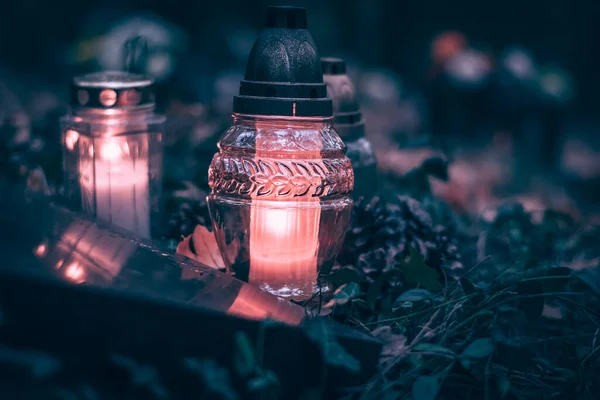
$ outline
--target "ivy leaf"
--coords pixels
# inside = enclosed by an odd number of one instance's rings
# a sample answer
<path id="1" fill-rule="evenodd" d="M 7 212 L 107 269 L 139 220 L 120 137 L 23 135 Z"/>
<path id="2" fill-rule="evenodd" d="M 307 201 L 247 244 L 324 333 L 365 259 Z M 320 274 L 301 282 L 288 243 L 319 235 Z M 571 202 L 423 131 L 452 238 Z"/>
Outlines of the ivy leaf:
<path id="1" fill-rule="evenodd" d="M 496 380 L 498 388 L 499 391 L 502 397 L 505 397 L 508 392 L 510 389 L 511 385 L 507 375 L 503 373 L 501 373 L 496 376 Z"/>
<path id="2" fill-rule="evenodd" d="M 153 397 L 161 399 L 169 399 L 169 393 L 165 386 L 161 383 L 158 370 L 154 367 L 147 365 L 138 364 L 136 360 L 130 357 L 117 354 L 111 354 L 110 359 L 111 363 L 118 367 L 119 367 L 128 372 L 130 378 L 130 382 L 133 386 L 146 388 L 154 395 Z"/>
<path id="3" fill-rule="evenodd" d="M 442 290 L 443 286 L 438 277 L 438 271 L 426 264 L 424 259 L 414 248 L 409 247 L 410 254 L 409 259 L 400 265 L 400 268 L 403 273 L 405 282 L 409 285 L 414 287 L 418 286 L 431 291 L 437 291 Z"/>
<path id="4" fill-rule="evenodd" d="M 60 361 L 60 360 L 48 354 L 42 352 L 12 348 L 4 346 L 0 346 L 0 359 L 3 363 L 7 362 L 11 365 L 25 367 L 33 377 L 40 380 L 54 376 L 60 373 L 64 367 Z"/>
<path id="5" fill-rule="evenodd" d="M 440 389 L 439 383 L 439 379 L 435 376 L 419 376 L 415 381 L 412 387 L 412 396 L 413 400 L 434 400 L 437 396 Z"/>
<path id="6" fill-rule="evenodd" d="M 538 281 L 525 281 L 519 283 L 517 286 L 517 293 L 524 296 L 531 295 L 535 295 L 535 297 L 525 297 L 520 300 L 519 304 L 520 308 L 528 318 L 535 319 L 540 318 L 543 312 L 545 301 L 544 297 L 540 296 L 543 292 L 542 284 Z"/>
<path id="7" fill-rule="evenodd" d="M 402 293 L 396 300 L 395 303 L 400 302 L 408 301 L 409 302 L 414 302 L 426 300 L 431 298 L 434 296 L 428 290 L 416 288 L 417 289 L 411 289 Z"/>
<path id="8" fill-rule="evenodd" d="M 357 283 L 351 282 L 346 284 L 345 284 L 337 289 L 334 293 L 333 298 L 336 304 L 341 305 L 345 304 L 349 301 L 357 297 L 361 292 L 360 287 Z"/>
<path id="9" fill-rule="evenodd" d="M 466 277 L 462 277 L 461 279 L 460 277 L 460 283 L 463 290 L 467 296 L 474 294 L 477 290 L 477 289 L 473 283 L 467 278 Z"/>
<path id="10" fill-rule="evenodd" d="M 337 341 L 334 333 L 331 332 L 325 323 L 321 318 L 315 318 L 308 321 L 305 326 L 308 337 L 316 343 L 321 349 L 324 360 L 330 365 L 342 367 L 354 372 L 359 372 L 361 367 L 360 362 L 345 350 Z"/>
<path id="11" fill-rule="evenodd" d="M 396 273 L 396 272 L 392 270 L 385 272 L 377 278 L 375 280 L 369 287 L 367 290 L 367 301 L 371 309 L 374 310 L 378 299 L 383 287 Z"/>
<path id="12" fill-rule="evenodd" d="M 473 305 L 478 304 L 485 300 L 485 295 L 482 289 L 478 286 L 473 283 L 465 277 L 460 278 L 460 283 L 463 290 L 467 296 L 470 296 L 468 302 Z"/>
<path id="13" fill-rule="evenodd" d="M 225 265 L 213 233 L 208 231 L 206 227 L 201 225 L 197 225 L 192 235 L 187 236 L 178 244 L 176 252 L 199 262 L 204 265 L 217 269 L 225 269 Z"/>
<path id="14" fill-rule="evenodd" d="M 234 364 L 236 372 L 243 377 L 247 377 L 254 373 L 258 368 L 253 348 L 247 335 L 243 332 L 236 332 L 234 338 L 236 350 L 234 353 Z"/>
<path id="15" fill-rule="evenodd" d="M 482 339 L 477 339 L 467 346 L 467 347 L 463 352 L 461 356 L 466 358 L 475 359 L 480 359 L 489 356 L 494 350 L 494 344 L 491 338 L 480 338 Z"/>
<path id="16" fill-rule="evenodd" d="M 413 349 L 415 352 L 432 353 L 450 356 L 455 358 L 455 353 L 451 350 L 445 347 L 438 344 L 430 343 L 418 343 Z"/>
<path id="17" fill-rule="evenodd" d="M 208 360 L 202 359 L 186 358 L 184 362 L 185 367 L 196 375 L 200 377 L 206 386 L 212 393 L 220 395 L 225 400 L 237 400 L 238 396 L 234 391 L 230 379 L 229 372 L 226 368 L 219 366 L 214 360 L 206 359 Z"/>
<path id="18" fill-rule="evenodd" d="M 352 268 L 345 267 L 336 271 L 329 275 L 328 280 L 332 282 L 334 285 L 339 286 L 351 282 L 355 282 L 360 283 L 364 281 L 364 278 L 359 272 Z"/>
<path id="19" fill-rule="evenodd" d="M 574 275 L 576 277 L 580 280 L 592 290 L 597 297 L 600 297 L 600 268 L 596 268 L 592 269 L 584 269 L 576 272 Z"/>
<path id="20" fill-rule="evenodd" d="M 261 376 L 251 379 L 248 383 L 248 388 L 250 392 L 262 391 L 266 389 L 279 386 L 279 381 L 276 375 L 270 370 L 266 370 Z"/>

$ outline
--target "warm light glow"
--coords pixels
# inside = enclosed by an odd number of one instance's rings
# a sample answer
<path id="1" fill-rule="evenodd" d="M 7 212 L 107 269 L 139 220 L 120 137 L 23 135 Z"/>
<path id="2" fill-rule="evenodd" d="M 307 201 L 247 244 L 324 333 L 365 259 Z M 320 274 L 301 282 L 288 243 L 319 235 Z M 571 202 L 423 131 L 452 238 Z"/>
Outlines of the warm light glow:
<path id="1" fill-rule="evenodd" d="M 61 119 L 62 161 L 64 175 L 62 193 L 66 205 L 75 211 L 81 211 L 93 218 L 100 224 L 110 224 L 127 232 L 132 236 L 150 239 L 150 231 L 159 220 L 161 212 L 160 199 L 162 192 L 163 144 L 156 140 L 164 128 L 165 116 L 155 114 L 154 88 L 152 79 L 124 71 L 104 71 L 75 77 L 72 82 L 71 101 L 72 106 L 69 112 Z"/>
<path id="2" fill-rule="evenodd" d="M 62 265 L 64 263 L 64 259 L 59 259 L 56 264 L 55 267 L 57 269 L 59 269 Z"/>
<path id="3" fill-rule="evenodd" d="M 112 279 L 119 273 L 136 248 L 136 244 L 122 237 L 103 230 L 92 222 L 74 223 L 64 231 L 56 248 L 61 252 L 62 259 L 56 264 L 57 270 L 63 263 L 63 259 L 69 260 L 63 269 L 65 277 L 78 283 L 92 279 L 100 275 Z"/>
<path id="4" fill-rule="evenodd" d="M 294 208 L 293 204 L 286 202 L 282 206 L 287 206 L 291 209 L 274 209 L 262 206 L 253 206 L 251 213 L 250 238 L 250 261 L 249 282 L 259 284 L 263 289 L 281 296 L 310 296 L 317 280 L 317 264 L 319 244 L 318 239 L 320 212 L 317 198 L 317 207 L 305 209 Z M 292 285 L 294 289 L 287 287 Z"/>
<path id="5" fill-rule="evenodd" d="M 289 196 L 279 197 L 274 193 L 258 196 L 254 193 L 251 207 L 250 230 L 250 257 L 249 282 L 256 284 L 266 291 L 282 297 L 311 297 L 317 282 L 318 265 L 320 206 L 318 197 L 301 196 L 297 197 Z M 261 137 L 258 126 L 255 157 L 257 162 L 272 157 L 271 144 L 270 140 Z M 311 157 L 317 162 L 321 160 L 319 150 L 305 153 L 306 159 Z"/>
<path id="6" fill-rule="evenodd" d="M 66 266 L 65 271 L 65 276 L 70 280 L 75 282 L 76 283 L 82 283 L 85 279 L 84 280 L 85 273 L 84 268 L 80 266 L 78 262 L 73 262 Z"/>
<path id="7" fill-rule="evenodd" d="M 92 145 L 89 145 L 91 160 L 80 164 L 80 181 L 83 189 L 84 207 L 87 211 L 95 215 L 99 220 L 117 225 L 143 237 L 150 238 L 150 202 L 148 152 L 149 135 L 138 134 L 134 137 L 122 136 L 96 137 L 93 142 L 99 150 L 97 156 L 93 157 Z"/>
<path id="8" fill-rule="evenodd" d="M 102 144 L 101 147 L 100 155 L 103 160 L 116 161 L 120 158 L 123 154 L 119 145 L 115 140 L 108 139 L 107 143 Z"/>
<path id="9" fill-rule="evenodd" d="M 68 130 L 65 135 L 65 146 L 66 146 L 68 150 L 72 151 L 74 149 L 77 142 L 79 138 L 79 133 L 76 131 L 72 130 Z"/>
<path id="10" fill-rule="evenodd" d="M 432 44 L 432 54 L 434 62 L 438 64 L 445 62 L 466 47 L 467 41 L 465 37 L 462 33 L 454 31 L 449 31 L 443 33 L 435 38 Z"/>
<path id="11" fill-rule="evenodd" d="M 47 246 L 44 244 L 40 244 L 35 250 L 34 252 L 36 256 L 41 257 L 43 257 L 47 252 Z"/>
<path id="12" fill-rule="evenodd" d="M 265 227 L 264 229 L 266 234 L 275 237 L 285 237 L 288 233 L 289 229 L 295 225 L 295 221 L 293 221 L 294 214 L 288 210 L 282 209 L 273 209 L 268 211 L 268 218 L 266 218 Z"/>

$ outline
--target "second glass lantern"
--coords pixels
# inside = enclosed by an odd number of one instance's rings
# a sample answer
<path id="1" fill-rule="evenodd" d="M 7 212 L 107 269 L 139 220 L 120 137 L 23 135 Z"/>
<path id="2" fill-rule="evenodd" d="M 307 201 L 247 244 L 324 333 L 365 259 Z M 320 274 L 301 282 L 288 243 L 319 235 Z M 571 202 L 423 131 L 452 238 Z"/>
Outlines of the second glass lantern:
<path id="1" fill-rule="evenodd" d="M 355 176 L 355 188 L 353 192 L 353 198 L 364 197 L 369 198 L 376 195 L 378 178 L 376 160 L 374 150 L 370 142 L 365 136 L 365 123 L 358 102 L 355 87 L 346 72 L 346 64 L 344 60 L 338 58 L 324 57 L 321 61 L 324 77 L 328 90 L 328 94 L 333 103 L 334 127 L 347 146 L 347 155 L 351 161 Z"/>
<path id="2" fill-rule="evenodd" d="M 214 156 L 209 172 L 209 182 L 212 189 L 208 202 L 217 241 L 225 263 L 232 274 L 275 295 L 301 300 L 312 297 L 315 291 L 319 269 L 332 264 L 340 248 L 350 221 L 352 202 L 348 194 L 353 190 L 354 176 L 350 161 L 345 155 L 346 147 L 331 125 L 333 115 L 332 101 L 328 98 L 317 49 L 307 27 L 306 9 L 297 7 L 268 7 L 266 26 L 260 33 L 249 56 L 245 76 L 233 104 L 234 125 L 224 133 L 219 142 L 220 152 Z"/>
<path id="3" fill-rule="evenodd" d="M 115 225 L 142 238 L 150 239 L 156 231 L 160 217 L 160 199 L 162 180 L 162 165 L 163 155 L 162 134 L 164 117 L 154 113 L 155 106 L 153 82 L 145 77 L 127 72 L 107 71 L 76 77 L 73 82 L 72 91 L 71 112 L 61 120 L 62 129 L 63 159 L 65 178 L 65 196 L 72 208 L 86 212 L 99 221 Z"/>

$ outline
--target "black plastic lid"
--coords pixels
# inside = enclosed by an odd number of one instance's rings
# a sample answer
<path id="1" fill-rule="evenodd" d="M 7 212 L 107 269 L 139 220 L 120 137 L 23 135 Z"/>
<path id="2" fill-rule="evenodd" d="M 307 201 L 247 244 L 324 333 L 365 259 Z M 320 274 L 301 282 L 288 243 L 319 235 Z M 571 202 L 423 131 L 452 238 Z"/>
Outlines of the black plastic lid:
<path id="1" fill-rule="evenodd" d="M 265 27 L 261 30 L 248 58 L 244 80 L 241 81 L 239 95 L 234 96 L 233 112 L 238 114 L 308 117 L 329 117 L 333 116 L 332 101 L 327 96 L 327 89 L 324 82 L 317 48 L 308 30 L 306 8 L 296 7 L 270 6 L 267 10 L 267 19 Z"/>
<path id="2" fill-rule="evenodd" d="M 74 78 L 71 88 L 71 107 L 76 108 L 123 109 L 134 109 L 150 107 L 155 105 L 154 87 L 153 80 L 143 76 L 120 71 L 105 71 L 79 76 Z"/>
<path id="3" fill-rule="evenodd" d="M 337 58 L 328 58 L 321 58 L 321 63 L 324 75 L 323 78 L 327 86 L 329 96 L 333 102 L 334 126 L 339 135 L 344 139 L 355 138 L 364 135 L 364 122 L 356 96 L 356 91 L 354 86 L 346 72 L 346 65 L 344 60 Z"/>
<path id="4" fill-rule="evenodd" d="M 71 107 L 78 109 L 86 108 L 101 109 L 120 109 L 125 110 L 150 108 L 155 105 L 154 81 L 146 76 L 139 74 L 147 60 L 148 47 L 146 39 L 140 36 L 134 36 L 126 41 L 123 48 L 123 64 L 125 71 L 105 71 L 74 77 L 71 88 Z"/>
<path id="5" fill-rule="evenodd" d="M 306 9 L 301 7 L 285 6 L 269 6 L 267 9 L 267 15 L 266 28 L 277 28 L 300 29 L 307 29 L 307 16 Z"/>

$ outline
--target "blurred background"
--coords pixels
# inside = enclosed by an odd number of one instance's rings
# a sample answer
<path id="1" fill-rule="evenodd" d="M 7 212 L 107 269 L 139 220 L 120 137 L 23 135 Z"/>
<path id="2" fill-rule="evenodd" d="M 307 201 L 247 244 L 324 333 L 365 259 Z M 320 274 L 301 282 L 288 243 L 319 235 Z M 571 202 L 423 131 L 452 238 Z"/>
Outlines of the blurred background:
<path id="1" fill-rule="evenodd" d="M 187 190 L 180 182 L 190 182 L 205 191 L 207 170 L 219 134 L 229 125 L 232 97 L 239 88 L 247 56 L 264 21 L 266 5 L 295 5 L 307 7 L 309 28 L 322 55 L 346 58 L 366 117 L 367 133 L 375 148 L 381 173 L 395 181 L 437 151 L 451 161 L 450 178 L 467 196 L 446 199 L 460 210 L 481 208 L 481 198 L 496 190 L 507 195 L 541 189 L 548 199 L 567 189 L 570 197 L 584 198 L 581 204 L 595 208 L 598 202 L 590 188 L 600 187 L 600 120 L 597 116 L 600 62 L 595 50 L 599 32 L 600 3 L 589 0 L 572 3 L 565 0 L 484 2 L 471 0 L 445 1 L 338 0 L 254 1 L 183 2 L 160 0 L 17 1 L 3 4 L 0 21 L 0 146 L 22 173 L 23 165 L 42 167 L 49 182 L 60 184 L 60 159 L 58 119 L 66 111 L 68 84 L 73 75 L 104 69 L 121 69 L 124 41 L 135 35 L 145 36 L 150 51 L 142 69 L 158 81 L 158 107 L 168 115 L 167 185 Z M 444 197 L 451 196 L 457 187 L 434 182 L 434 190 Z"/>
<path id="2" fill-rule="evenodd" d="M 441 1 L 412 2 L 345 0 L 320 1 L 298 0 L 294 2 L 225 0 L 217 2 L 185 2 L 154 0 L 91 0 L 85 1 L 59 0 L 51 2 L 40 0 L 24 0 L 3 4 L 0 19 L 0 48 L 3 66 L 56 78 L 66 72 L 66 66 L 82 62 L 94 52 L 94 43 L 124 18 L 145 15 L 163 19 L 160 24 L 174 35 L 177 30 L 184 36 L 176 45 L 184 58 L 191 57 L 197 62 L 196 74 L 213 74 L 228 68 L 239 68 L 243 63 L 257 29 L 262 26 L 265 6 L 279 4 L 298 5 L 308 7 L 310 29 L 322 53 L 332 55 L 346 55 L 360 62 L 362 66 L 391 68 L 411 84 L 420 84 L 430 63 L 429 45 L 435 36 L 446 30 L 459 30 L 475 45 L 491 52 L 501 52 L 506 46 L 521 45 L 530 50 L 540 63 L 556 63 L 569 70 L 576 78 L 582 112 L 594 114 L 596 93 L 600 88 L 600 81 L 597 77 L 599 62 L 595 50 L 600 28 L 595 22 L 600 10 L 600 4 L 590 0 L 573 3 L 565 0 L 488 2 L 461 0 L 450 3 Z"/>

